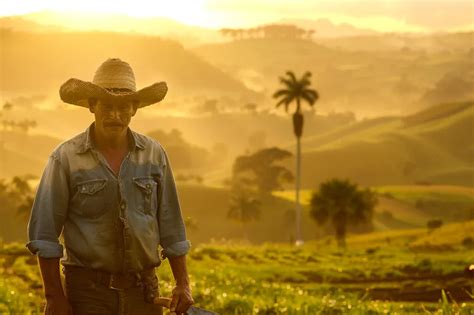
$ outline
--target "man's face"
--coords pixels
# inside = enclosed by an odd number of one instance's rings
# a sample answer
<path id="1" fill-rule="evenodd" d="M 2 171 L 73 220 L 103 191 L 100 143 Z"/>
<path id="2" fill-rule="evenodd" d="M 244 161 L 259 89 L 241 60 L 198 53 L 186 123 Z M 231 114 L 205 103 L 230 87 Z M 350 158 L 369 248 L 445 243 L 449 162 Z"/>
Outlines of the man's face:
<path id="1" fill-rule="evenodd" d="M 137 110 L 137 104 L 130 102 L 118 101 L 100 100 L 100 99 L 94 104 L 90 104 L 90 110 L 95 116 L 95 125 L 98 131 L 108 138 L 114 138 L 125 134 L 132 117 L 134 116 Z"/>

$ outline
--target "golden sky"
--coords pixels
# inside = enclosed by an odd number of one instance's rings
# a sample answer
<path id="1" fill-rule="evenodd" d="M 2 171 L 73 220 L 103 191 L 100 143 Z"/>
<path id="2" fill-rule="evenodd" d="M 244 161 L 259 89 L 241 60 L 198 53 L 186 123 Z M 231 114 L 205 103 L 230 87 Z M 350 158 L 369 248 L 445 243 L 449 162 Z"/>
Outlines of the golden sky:
<path id="1" fill-rule="evenodd" d="M 0 10 L 0 16 L 18 15 L 47 10 L 57 11 L 63 14 L 65 20 L 59 21 L 66 26 L 72 22 L 71 13 L 83 23 L 96 23 L 100 28 L 100 20 L 103 14 L 123 14 L 139 18 L 166 17 L 186 24 L 212 28 L 231 27 L 248 27 L 256 25 L 275 22 L 285 19 L 291 19 L 314 20 L 322 18 L 329 18 L 334 24 L 348 23 L 358 27 L 367 28 L 382 31 L 423 31 L 427 32 L 436 31 L 463 30 L 472 29 L 474 24 L 473 0 L 186 0 L 155 0 L 151 1 L 139 0 L 119 0 L 109 1 L 83 0 L 79 1 L 61 0 L 18 0 L 1 3 Z M 49 21 L 38 21 L 44 23 Z"/>

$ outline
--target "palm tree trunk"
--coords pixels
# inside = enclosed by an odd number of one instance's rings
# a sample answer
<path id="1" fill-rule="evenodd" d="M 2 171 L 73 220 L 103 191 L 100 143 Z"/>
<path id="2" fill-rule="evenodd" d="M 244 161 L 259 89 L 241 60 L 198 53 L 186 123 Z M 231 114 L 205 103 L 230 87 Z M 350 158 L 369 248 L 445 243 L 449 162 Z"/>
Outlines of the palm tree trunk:
<path id="1" fill-rule="evenodd" d="M 299 191 L 300 193 L 300 179 L 301 157 L 301 152 L 300 137 L 297 137 L 297 141 L 296 164 L 296 191 L 295 189 L 296 195 L 296 245 L 302 245 L 303 241 L 301 233 L 301 213 L 300 196 Z"/>

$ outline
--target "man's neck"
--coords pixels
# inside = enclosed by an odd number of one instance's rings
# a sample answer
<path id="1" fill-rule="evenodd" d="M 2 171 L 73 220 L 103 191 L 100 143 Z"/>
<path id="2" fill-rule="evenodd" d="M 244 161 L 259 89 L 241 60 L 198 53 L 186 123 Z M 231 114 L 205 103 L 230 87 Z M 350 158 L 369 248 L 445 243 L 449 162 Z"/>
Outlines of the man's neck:
<path id="1" fill-rule="evenodd" d="M 128 150 L 129 145 L 128 141 L 128 137 L 127 132 L 118 137 L 107 137 L 96 129 L 94 131 L 94 141 L 96 146 L 99 151 L 111 152 L 124 151 Z"/>

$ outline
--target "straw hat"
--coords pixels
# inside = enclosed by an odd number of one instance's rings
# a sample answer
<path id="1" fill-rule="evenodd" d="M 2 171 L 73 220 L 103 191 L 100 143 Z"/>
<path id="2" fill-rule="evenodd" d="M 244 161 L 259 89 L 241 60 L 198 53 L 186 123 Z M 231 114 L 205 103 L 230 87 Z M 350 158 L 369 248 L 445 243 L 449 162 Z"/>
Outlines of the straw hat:
<path id="1" fill-rule="evenodd" d="M 114 99 L 119 98 L 122 100 L 139 101 L 139 107 L 147 106 L 161 101 L 165 96 L 167 92 L 167 86 L 165 82 L 160 82 L 153 84 L 138 91 L 136 90 L 135 77 L 131 66 L 127 63 L 117 58 L 105 60 L 96 71 L 92 82 L 83 81 L 78 79 L 72 78 L 67 81 L 61 86 L 59 91 L 61 99 L 67 103 L 89 108 L 88 98 L 105 99 Z"/>

